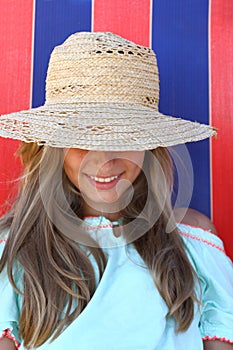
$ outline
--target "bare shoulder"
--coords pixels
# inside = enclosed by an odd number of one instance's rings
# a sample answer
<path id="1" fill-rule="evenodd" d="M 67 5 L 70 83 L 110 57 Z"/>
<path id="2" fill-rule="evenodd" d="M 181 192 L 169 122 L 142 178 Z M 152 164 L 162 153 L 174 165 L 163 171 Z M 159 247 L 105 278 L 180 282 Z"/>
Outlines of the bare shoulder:
<path id="1" fill-rule="evenodd" d="M 16 348 L 13 341 L 5 337 L 1 339 L 0 340 L 0 350 L 16 350 Z"/>
<path id="2" fill-rule="evenodd" d="M 217 231 L 213 223 L 210 219 L 210 218 L 198 211 L 194 209 L 188 208 L 176 208 L 174 211 L 174 216 L 175 214 L 176 221 L 187 225 L 203 228 L 204 230 L 209 231 L 214 234 L 218 236 Z"/>
<path id="3" fill-rule="evenodd" d="M 228 343 L 219 341 L 217 340 L 213 341 L 204 341 L 204 350 L 233 350 L 233 344 Z"/>

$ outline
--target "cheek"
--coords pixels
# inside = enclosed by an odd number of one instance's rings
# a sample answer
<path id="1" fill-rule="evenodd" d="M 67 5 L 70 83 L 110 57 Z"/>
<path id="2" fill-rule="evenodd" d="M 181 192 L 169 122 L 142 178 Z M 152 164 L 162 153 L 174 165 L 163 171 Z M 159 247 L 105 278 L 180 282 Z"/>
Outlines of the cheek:
<path id="1" fill-rule="evenodd" d="M 133 166 L 131 168 L 131 182 L 134 182 L 137 178 L 139 175 L 141 171 L 141 167 L 135 164 L 133 164 Z"/>
<path id="2" fill-rule="evenodd" d="M 142 168 L 145 155 L 145 152 L 138 152 L 134 153 L 131 153 L 128 162 L 128 168 L 130 176 L 132 180 L 132 183 L 137 178 L 140 173 Z"/>
<path id="3" fill-rule="evenodd" d="M 87 155 L 88 151 L 84 150 L 76 149 L 71 149 L 67 151 L 65 151 L 64 164 L 64 170 L 66 174 L 73 184 L 74 183 L 77 187 L 78 180 L 78 176 L 81 169 L 83 160 L 86 155 Z"/>

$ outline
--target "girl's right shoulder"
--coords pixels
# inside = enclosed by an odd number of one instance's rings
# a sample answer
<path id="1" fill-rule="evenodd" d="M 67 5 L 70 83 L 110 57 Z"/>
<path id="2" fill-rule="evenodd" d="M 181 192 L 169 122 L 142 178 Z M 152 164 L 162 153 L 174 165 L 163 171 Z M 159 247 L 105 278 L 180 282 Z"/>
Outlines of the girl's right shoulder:
<path id="1" fill-rule="evenodd" d="M 7 239 L 10 231 L 10 228 L 8 228 L 4 229 L 4 230 L 0 232 L 0 245 L 2 242 L 6 242 Z"/>
<path id="2" fill-rule="evenodd" d="M 20 346 L 21 339 L 18 332 L 20 315 L 19 314 L 19 302 L 18 295 L 12 286 L 8 278 L 7 269 L 4 268 L 0 274 L 0 307 L 1 311 L 0 316 L 0 339 L 2 342 L 0 346 L 0 349 L 4 348 L 5 349 L 18 349 Z M 0 233 L 0 259 L 1 257 L 6 243 L 8 238 L 9 233 L 10 229 L 6 229 Z M 18 274 L 15 280 L 18 284 Z M 9 340 L 9 344 L 7 343 Z"/>
<path id="3" fill-rule="evenodd" d="M 8 229 L 10 228 L 6 229 L 0 233 L 0 257 L 1 257 L 3 250 L 5 246 L 5 244 L 7 240 L 9 233 L 10 229 Z"/>

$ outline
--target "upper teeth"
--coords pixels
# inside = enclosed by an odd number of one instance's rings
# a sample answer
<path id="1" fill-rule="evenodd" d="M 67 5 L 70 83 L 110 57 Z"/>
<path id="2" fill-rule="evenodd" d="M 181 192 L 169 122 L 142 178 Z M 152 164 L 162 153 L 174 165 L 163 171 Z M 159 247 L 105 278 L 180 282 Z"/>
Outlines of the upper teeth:
<path id="1" fill-rule="evenodd" d="M 97 182 L 110 182 L 118 178 L 118 175 L 114 176 L 105 178 L 102 178 L 94 176 L 90 176 L 91 178 L 92 179 Z"/>

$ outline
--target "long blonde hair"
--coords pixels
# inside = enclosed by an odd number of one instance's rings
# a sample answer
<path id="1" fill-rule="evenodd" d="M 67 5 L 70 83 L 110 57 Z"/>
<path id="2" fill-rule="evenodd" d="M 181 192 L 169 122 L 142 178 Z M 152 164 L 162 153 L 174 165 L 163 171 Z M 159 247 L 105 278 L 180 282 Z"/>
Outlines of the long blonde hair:
<path id="1" fill-rule="evenodd" d="M 23 297 L 23 301 L 19 324 L 19 331 L 27 348 L 40 346 L 49 338 L 55 339 L 81 312 L 85 308 L 95 291 L 96 285 L 93 267 L 86 254 L 75 241 L 59 230 L 48 215 L 43 204 L 39 187 L 42 185 L 48 194 L 48 206 L 51 212 L 59 200 L 57 196 L 60 190 L 60 178 L 56 176 L 58 171 L 62 172 L 62 183 L 67 202 L 78 217 L 83 218 L 82 208 L 83 204 L 82 196 L 73 186 L 62 169 L 63 163 L 63 151 L 59 149 L 23 143 L 18 152 L 24 165 L 25 170 L 22 179 L 18 197 L 13 207 L 0 221 L 0 230 L 10 226 L 10 231 L 0 264 L 0 272 L 7 263 L 9 279 L 13 286 Z M 165 148 L 158 148 L 152 152 L 161 166 L 164 176 L 163 184 L 156 185 L 155 175 L 149 161 L 145 160 L 145 167 L 148 167 L 149 180 L 142 171 L 134 184 L 134 195 L 131 202 L 121 213 L 126 222 L 131 222 L 142 212 L 148 197 L 149 191 L 152 197 L 144 215 L 146 221 L 160 209 L 158 218 L 152 227 L 148 226 L 147 232 L 132 243 L 147 265 L 158 289 L 170 309 L 168 317 L 173 317 L 177 322 L 177 331 L 184 331 L 188 328 L 193 318 L 195 295 L 194 286 L 195 274 L 185 253 L 178 231 L 175 227 L 167 234 L 167 225 L 172 216 L 170 197 L 166 195 L 171 192 L 173 177 L 172 162 L 168 152 Z M 94 257 L 98 265 L 100 279 L 103 273 L 106 263 L 105 255 L 101 249 L 90 244 L 88 249 Z M 15 282 L 15 261 L 22 267 L 23 288 Z M 47 172 L 44 183 L 40 184 L 39 173 L 42 160 L 47 160 Z M 61 216 L 67 210 L 64 206 Z"/>

